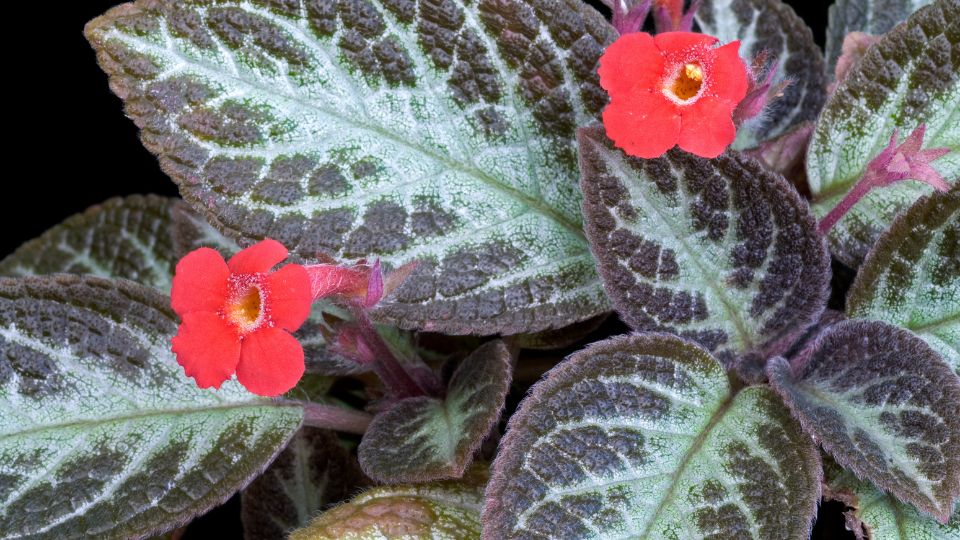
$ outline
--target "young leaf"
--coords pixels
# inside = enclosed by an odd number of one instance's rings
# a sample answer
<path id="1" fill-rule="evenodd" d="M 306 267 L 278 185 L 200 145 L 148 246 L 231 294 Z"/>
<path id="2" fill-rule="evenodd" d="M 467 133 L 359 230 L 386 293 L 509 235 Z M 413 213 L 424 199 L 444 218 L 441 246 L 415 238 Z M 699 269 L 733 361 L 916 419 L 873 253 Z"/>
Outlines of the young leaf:
<path id="1" fill-rule="evenodd" d="M 681 151 L 671 151 L 661 158 L 650 160 L 634 159 L 615 149 L 600 129 L 584 129 L 580 135 L 582 181 L 587 232 L 607 292 L 617 312 L 633 329 L 667 331 L 699 342 L 730 367 L 737 356 L 756 351 L 764 359 L 788 346 L 794 336 L 816 320 L 824 307 L 829 281 L 829 258 L 806 203 L 782 177 L 764 169 L 754 161 L 733 153 L 709 161 Z"/>
<path id="2" fill-rule="evenodd" d="M 141 537 L 169 530 L 222 503 L 268 464 L 301 424 L 302 410 L 253 396 L 231 380 L 218 391 L 202 390 L 183 375 L 170 350 L 170 339 L 178 327 L 167 297 L 152 289 L 128 281 L 66 275 L 0 279 L 0 408 L 4 411 L 0 418 L 0 530 L 17 537 L 56 538 L 93 537 Z"/>
<path id="3" fill-rule="evenodd" d="M 289 540 L 368 540 L 400 538 L 414 540 L 460 540 L 479 537 L 483 489 L 489 475 L 484 466 L 473 466 L 462 479 L 423 484 L 379 487 L 366 491 L 347 503 L 322 514 L 307 527 L 292 533 Z"/>
<path id="4" fill-rule="evenodd" d="M 820 492 L 821 464 L 815 448 L 774 393 L 765 387 L 750 387 L 734 395 L 722 366 L 705 349 L 669 334 L 641 334 L 607 340 L 574 354 L 537 384 L 509 422 L 485 497 L 484 538 L 699 538 L 808 539 Z"/>
<path id="5" fill-rule="evenodd" d="M 928 345 L 908 331 L 877 321 L 844 321 L 831 326 L 813 345 L 789 362 L 782 358 L 772 359 L 767 368 L 771 383 L 803 425 L 842 466 L 944 522 L 948 519 L 960 488 L 960 380 Z"/>
<path id="6" fill-rule="evenodd" d="M 947 524 L 940 524 L 935 520 L 920 513 L 910 505 L 902 503 L 867 482 L 859 480 L 850 471 L 845 471 L 842 475 L 828 483 L 829 490 L 825 490 L 824 498 L 835 498 L 853 507 L 844 513 L 846 520 L 847 529 L 854 532 L 856 540 L 946 540 L 960 538 L 960 502 L 955 505 L 953 517 Z"/>
<path id="7" fill-rule="evenodd" d="M 838 0 L 829 8 L 828 23 L 826 34 L 826 60 L 828 73 L 832 75 L 835 66 L 842 53 L 842 47 L 845 36 L 851 32 L 858 31 L 873 35 L 885 34 L 907 18 L 911 14 L 926 5 L 930 4 L 932 0 Z"/>
<path id="8" fill-rule="evenodd" d="M 821 50 L 814 41 L 811 31 L 793 9 L 779 0 L 704 0 L 696 15 L 696 20 L 704 33 L 718 37 L 721 42 L 741 40 L 740 53 L 748 66 L 759 53 L 768 54 L 775 63 L 776 74 L 772 82 L 773 86 L 790 79 L 790 84 L 763 114 L 744 123 L 739 129 L 733 147 L 739 149 L 755 147 L 764 141 L 778 137 L 801 123 L 816 119 L 826 98 L 826 81 Z"/>
<path id="9" fill-rule="evenodd" d="M 905 136 L 921 124 L 927 125 L 923 148 L 949 147 L 952 151 L 931 164 L 950 183 L 955 184 L 960 176 L 960 35 L 957 28 L 960 20 L 960 3 L 956 0 L 939 0 L 920 10 L 869 48 L 862 59 L 830 97 L 818 122 L 811 141 L 807 161 L 808 178 L 813 198 L 814 213 L 821 218 L 835 207 L 866 171 L 868 163 L 886 147 L 895 128 Z M 905 181 L 870 192 L 830 230 L 829 239 L 832 253 L 846 265 L 856 268 L 879 236 L 888 229 L 895 216 L 932 188 L 920 182 Z"/>
<path id="10" fill-rule="evenodd" d="M 892 226 L 878 241 L 866 258 L 848 295 L 847 309 L 851 317 L 880 320 L 909 329 L 922 338 L 960 375 L 960 186 L 947 193 L 936 193 L 921 199 L 894 221 Z"/>
<path id="11" fill-rule="evenodd" d="M 463 361 L 451 377 L 446 396 L 442 399 L 427 396 L 404 399 L 376 416 L 366 432 L 358 449 L 359 461 L 365 473 L 373 479 L 387 483 L 417 482 L 460 477 L 473 459 L 473 455 L 499 418 L 510 383 L 511 374 L 510 353 L 505 344 L 498 340 L 483 345 Z"/>
<path id="12" fill-rule="evenodd" d="M 582 230 L 574 134 L 577 126 L 596 119 L 607 101 L 596 74 L 598 57 L 616 35 L 600 14 L 579 0 L 397 0 L 172 2 L 141 0 L 115 8 L 86 26 L 86 34 L 147 147 L 159 156 L 162 168 L 179 184 L 184 198 L 227 234 L 245 244 L 270 236 L 308 259 L 321 252 L 341 258 L 380 257 L 389 266 L 419 260 L 418 269 L 379 312 L 399 325 L 455 333 L 512 333 L 556 327 L 599 314 L 607 307 Z"/>
<path id="13" fill-rule="evenodd" d="M 242 517 L 245 540 L 273 540 L 285 537 L 291 531 L 305 526 L 323 509 L 348 498 L 359 488 L 369 483 L 360 470 L 354 457 L 340 443 L 334 432 L 309 427 L 305 427 L 296 435 L 268 469 L 242 492 Z"/>
<path id="14" fill-rule="evenodd" d="M 201 246 L 214 247 L 228 255 L 240 249 L 236 244 L 216 231 L 179 199 L 147 195 L 133 195 L 123 198 L 114 198 L 73 216 L 23 245 L 0 262 L 0 275 L 15 276 L 61 273 L 91 274 L 109 278 L 125 278 L 169 292 L 176 262 L 189 251 Z"/>

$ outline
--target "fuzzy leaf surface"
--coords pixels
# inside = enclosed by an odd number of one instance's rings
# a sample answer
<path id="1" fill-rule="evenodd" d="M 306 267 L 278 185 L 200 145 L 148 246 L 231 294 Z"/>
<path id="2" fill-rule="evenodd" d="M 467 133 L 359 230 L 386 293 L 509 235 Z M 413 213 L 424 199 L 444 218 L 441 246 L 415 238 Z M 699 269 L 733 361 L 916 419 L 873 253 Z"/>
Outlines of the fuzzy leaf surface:
<path id="1" fill-rule="evenodd" d="M 763 387 L 750 387 L 734 395 L 722 366 L 708 352 L 693 343 L 667 334 L 639 334 L 609 339 L 578 352 L 550 372 L 533 389 L 511 420 L 494 465 L 483 517 L 484 538 L 591 538 L 622 539 L 701 538 L 808 539 L 820 491 L 821 465 L 815 447 L 773 392 Z"/>
<path id="2" fill-rule="evenodd" d="M 285 449 L 264 473 L 251 483 L 242 493 L 242 517 L 245 540 L 273 540 L 286 537 L 290 531 L 304 527 L 326 507 L 347 499 L 361 487 L 369 483 L 360 470 L 355 459 L 347 449 L 342 446 L 334 432 L 305 426 L 291 440 Z"/>
<path id="3" fill-rule="evenodd" d="M 502 341 L 497 340 L 483 345 L 461 362 L 451 377 L 444 399 L 426 396 L 404 399 L 376 416 L 364 435 L 358 450 L 359 461 L 365 473 L 375 480 L 386 483 L 418 482 L 460 477 L 473 458 L 473 455 L 499 418 L 511 380 L 510 352 Z"/>
<path id="4" fill-rule="evenodd" d="M 851 317 L 880 320 L 909 329 L 922 338 L 960 375 L 960 187 L 948 193 L 936 193 L 918 200 L 909 210 L 897 217 L 889 231 L 882 235 L 861 267 L 847 297 L 847 310 Z"/>
<path id="5" fill-rule="evenodd" d="M 320 252 L 343 259 L 377 256 L 392 267 L 418 259 L 418 270 L 380 309 L 380 317 L 402 326 L 454 333 L 513 333 L 557 327 L 599 314 L 607 305 L 582 231 L 575 137 L 576 126 L 596 120 L 607 100 L 596 75 L 599 56 L 616 33 L 598 12 L 579 0 L 296 0 L 284 1 L 140 0 L 117 7 L 87 25 L 86 34 L 148 149 L 159 156 L 162 168 L 179 184 L 183 196 L 221 230 L 245 245 L 267 236 L 276 239 L 306 259 Z"/>
<path id="6" fill-rule="evenodd" d="M 953 151 L 931 164 L 948 183 L 956 184 L 960 176 L 960 0 L 939 0 L 919 11 L 868 49 L 864 56 L 829 98 L 812 136 L 807 158 L 807 170 L 815 215 L 822 217 L 835 207 L 864 173 L 869 162 L 886 147 L 896 127 L 901 140 L 921 123 L 926 124 L 924 148 L 945 147 Z M 888 229 L 896 215 L 910 206 L 918 198 L 934 189 L 918 181 L 903 181 L 873 191 L 856 204 L 829 232 L 831 252 L 849 267 L 856 268 L 881 234 Z"/>
<path id="7" fill-rule="evenodd" d="M 636 330 L 666 331 L 699 342 L 730 367 L 738 356 L 750 353 L 765 359 L 785 347 L 822 313 L 829 283 L 829 256 L 816 230 L 808 205 L 784 179 L 739 154 L 728 154 L 711 161 L 680 151 L 669 151 L 664 157 L 651 160 L 633 158 L 614 148 L 601 130 L 581 130 L 581 163 L 587 231 L 608 296 L 620 316 Z"/>
<path id="8" fill-rule="evenodd" d="M 745 122 L 737 131 L 737 137 L 732 148 L 741 149 L 756 147 L 762 142 L 780 136 L 799 124 L 816 119 L 826 98 L 826 83 L 822 53 L 814 41 L 811 30 L 791 7 L 779 0 L 705 0 L 696 14 L 696 20 L 704 33 L 717 37 L 723 43 L 740 40 L 740 55 L 748 66 L 762 50 L 776 60 L 777 73 L 771 83 L 775 85 L 787 79 L 793 81 L 785 90 L 782 96 L 772 101 L 762 114 Z"/>
<path id="9" fill-rule="evenodd" d="M 941 524 L 932 518 L 922 514 L 910 505 L 902 503 L 892 496 L 885 493 L 868 482 L 859 480 L 850 471 L 845 471 L 840 476 L 828 482 L 829 490 L 834 493 L 833 497 L 853 507 L 844 513 L 847 529 L 853 531 L 857 540 L 949 540 L 960 538 L 960 501 L 955 507 L 953 517 L 947 524 Z M 829 496 L 825 491 L 825 498 Z"/>
<path id="10" fill-rule="evenodd" d="M 772 359 L 767 368 L 771 384 L 782 396 L 804 427 L 840 465 L 944 522 L 948 519 L 960 489 L 960 380 L 925 342 L 908 331 L 879 321 L 844 321 L 831 326 L 818 340 L 790 362 L 782 358 Z"/>
<path id="11" fill-rule="evenodd" d="M 202 390 L 184 376 L 170 349 L 170 339 L 178 327 L 167 297 L 152 289 L 127 281 L 65 275 L 0 279 L 0 435 L 0 529 L 6 536 L 34 538 L 139 537 L 171 530 L 226 500 L 271 462 L 303 420 L 301 408 L 281 406 L 253 395 L 231 380 L 218 391 Z"/>
<path id="12" fill-rule="evenodd" d="M 918 9 L 931 3 L 931 0 L 838 0 L 830 6 L 828 13 L 828 26 L 826 32 L 826 56 L 827 68 L 831 76 L 838 59 L 841 55 L 844 38 L 850 32 L 858 31 L 873 35 L 879 35 L 887 33 Z"/>
<path id="13" fill-rule="evenodd" d="M 462 479 L 420 484 L 377 487 L 364 492 L 347 503 L 330 510 L 318 517 L 307 527 L 293 533 L 289 540 L 375 540 L 390 539 L 429 540 L 465 540 L 480 537 L 480 515 L 483 499 L 483 490 L 489 475 L 484 466 L 473 466 Z"/>
<path id="14" fill-rule="evenodd" d="M 176 262 L 189 251 L 204 246 L 217 249 L 227 257 L 240 249 L 236 244 L 219 233 L 180 199 L 148 195 L 133 195 L 122 198 L 114 198 L 74 215 L 23 245 L 0 262 L 0 275 L 15 276 L 61 273 L 88 274 L 108 278 L 124 278 L 169 292 Z"/>

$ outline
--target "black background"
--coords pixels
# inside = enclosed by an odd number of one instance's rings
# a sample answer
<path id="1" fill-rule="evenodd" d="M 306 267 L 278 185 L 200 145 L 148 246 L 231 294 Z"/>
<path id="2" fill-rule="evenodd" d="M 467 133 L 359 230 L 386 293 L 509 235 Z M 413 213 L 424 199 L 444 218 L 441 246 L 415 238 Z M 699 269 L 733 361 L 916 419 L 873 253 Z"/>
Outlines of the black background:
<path id="1" fill-rule="evenodd" d="M 16 247 L 71 215 L 112 197 L 138 193 L 177 195 L 176 187 L 160 170 L 155 157 L 141 147 L 134 124 L 123 115 L 121 101 L 109 91 L 105 74 L 97 66 L 94 53 L 81 32 L 85 23 L 119 2 L 112 0 L 77 0 L 62 2 L 17 2 L 12 8 L 20 13 L 8 13 L 4 27 L 9 71 L 5 74 L 6 114 L 4 130 L 11 139 L 3 160 L 7 163 L 2 200 L 3 229 L 0 238 L 0 259 L 13 251 Z M 239 503 L 236 496 L 231 502 L 192 524 L 184 538 L 238 538 L 242 535 L 238 517 Z M 823 46 L 828 0 L 785 0 L 808 22 L 818 43 Z M 829 533 L 822 536 L 823 522 L 814 537 L 836 538 Z M 833 521 L 840 517 L 833 511 L 828 519 Z"/>

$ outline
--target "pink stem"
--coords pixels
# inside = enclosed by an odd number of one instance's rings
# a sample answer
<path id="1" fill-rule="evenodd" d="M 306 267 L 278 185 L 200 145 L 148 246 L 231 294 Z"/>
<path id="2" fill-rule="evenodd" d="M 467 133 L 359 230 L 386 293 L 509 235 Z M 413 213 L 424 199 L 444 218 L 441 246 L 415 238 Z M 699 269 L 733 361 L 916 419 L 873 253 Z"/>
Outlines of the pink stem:
<path id="1" fill-rule="evenodd" d="M 304 408 L 304 425 L 355 434 L 364 434 L 373 418 L 369 413 L 323 404 L 308 402 L 301 403 Z"/>
<path id="2" fill-rule="evenodd" d="M 355 309 L 355 317 L 360 337 L 370 349 L 374 359 L 371 367 L 394 398 L 400 399 L 411 397 L 429 395 L 428 391 L 424 388 L 409 374 L 384 341 L 372 324 L 366 311 L 362 309 Z"/>
<path id="3" fill-rule="evenodd" d="M 871 178 L 864 178 L 859 181 L 853 187 L 834 208 L 830 210 L 818 224 L 818 230 L 821 234 L 825 234 L 855 205 L 866 195 L 870 192 L 874 185 Z"/>

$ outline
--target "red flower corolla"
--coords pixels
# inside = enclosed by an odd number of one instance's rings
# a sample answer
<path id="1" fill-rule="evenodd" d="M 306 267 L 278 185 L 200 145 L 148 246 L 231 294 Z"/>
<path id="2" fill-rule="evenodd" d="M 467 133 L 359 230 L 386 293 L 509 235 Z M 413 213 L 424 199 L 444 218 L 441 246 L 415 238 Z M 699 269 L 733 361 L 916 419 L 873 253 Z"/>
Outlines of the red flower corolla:
<path id="1" fill-rule="evenodd" d="M 608 136 L 630 155 L 646 158 L 658 157 L 675 145 L 697 155 L 710 158 L 718 156 L 734 140 L 736 132 L 732 117 L 733 111 L 746 94 L 748 83 L 746 68 L 738 53 L 739 40 L 716 48 L 719 39 L 704 34 L 685 32 L 668 32 L 652 36 L 646 33 L 639 32 L 623 35 L 607 48 L 600 60 L 600 83 L 610 96 L 610 103 L 603 113 L 603 120 Z"/>
<path id="2" fill-rule="evenodd" d="M 183 319 L 171 346 L 185 372 L 202 388 L 218 387 L 235 373 L 239 382 L 252 392 L 264 396 L 277 396 L 292 388 L 304 373 L 304 354 L 301 344 L 290 334 L 300 327 L 309 315 L 312 300 L 311 279 L 303 265 L 289 264 L 275 271 L 269 271 L 288 256 L 288 250 L 279 242 L 267 239 L 237 253 L 227 262 L 212 248 L 200 248 L 188 254 L 177 263 L 171 294 L 172 309 Z"/>

